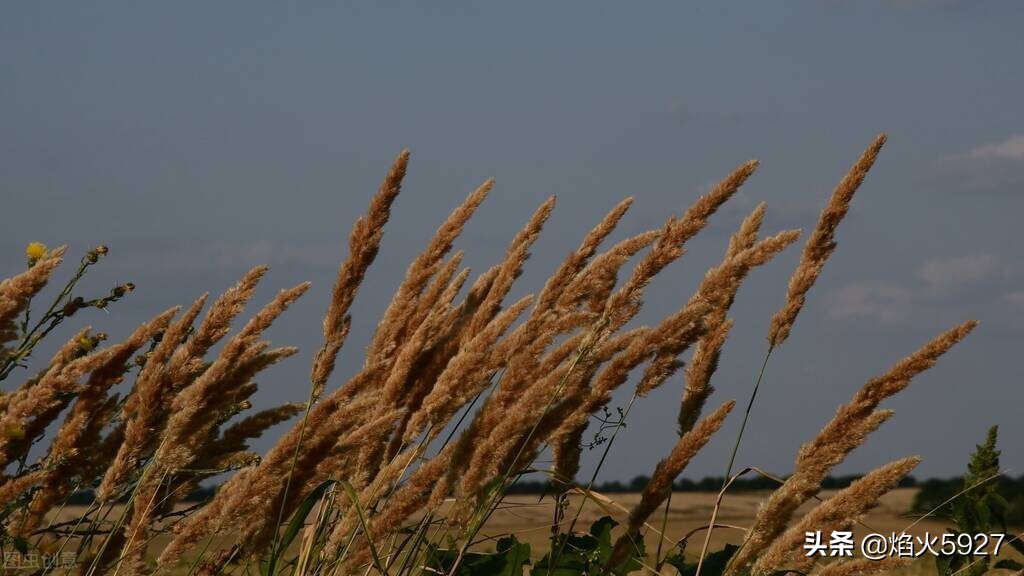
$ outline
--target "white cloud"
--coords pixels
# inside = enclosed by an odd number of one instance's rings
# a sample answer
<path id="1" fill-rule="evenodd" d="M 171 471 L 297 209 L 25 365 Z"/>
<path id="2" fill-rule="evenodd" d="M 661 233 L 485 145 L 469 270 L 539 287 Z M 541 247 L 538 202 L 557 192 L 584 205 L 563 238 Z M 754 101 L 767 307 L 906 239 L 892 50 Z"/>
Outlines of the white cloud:
<path id="1" fill-rule="evenodd" d="M 1003 267 L 998 257 L 990 254 L 981 254 L 941 259 L 934 259 L 927 261 L 917 268 L 916 275 L 924 283 L 925 288 L 931 296 L 944 297 L 952 295 L 969 286 L 991 280 L 1002 274 Z"/>
<path id="2" fill-rule="evenodd" d="M 991 191 L 995 190 L 1017 192 L 1024 184 L 1024 134 L 1013 134 L 1001 141 L 983 144 L 961 153 L 940 158 L 935 164 L 935 178 L 944 185 L 951 184 L 958 188 L 979 191 Z"/>
<path id="3" fill-rule="evenodd" d="M 967 152 L 964 156 L 972 159 L 984 161 L 1009 160 L 1021 161 L 1024 160 L 1024 134 L 1013 135 L 1001 142 L 979 146 Z"/>
<path id="4" fill-rule="evenodd" d="M 1016 275 L 1013 266 L 993 254 L 979 254 L 957 257 L 931 259 L 918 266 L 915 272 L 916 281 L 901 283 L 886 281 L 874 281 L 854 282 L 830 295 L 830 316 L 841 319 L 859 317 L 873 319 L 881 323 L 897 323 L 909 318 L 912 303 L 921 309 L 931 306 L 948 306 L 952 297 L 969 297 L 976 300 L 977 294 L 965 295 L 967 290 L 982 290 L 986 300 L 1001 295 L 1008 301 L 1024 308 L 1024 290 L 1003 293 L 1004 282 Z"/>
<path id="5" fill-rule="evenodd" d="M 895 283 L 879 281 L 868 281 L 850 284 L 834 293 L 830 299 L 829 313 L 836 318 L 847 318 L 860 317 L 873 319 L 884 324 L 899 323 L 909 317 L 912 291 Z"/>

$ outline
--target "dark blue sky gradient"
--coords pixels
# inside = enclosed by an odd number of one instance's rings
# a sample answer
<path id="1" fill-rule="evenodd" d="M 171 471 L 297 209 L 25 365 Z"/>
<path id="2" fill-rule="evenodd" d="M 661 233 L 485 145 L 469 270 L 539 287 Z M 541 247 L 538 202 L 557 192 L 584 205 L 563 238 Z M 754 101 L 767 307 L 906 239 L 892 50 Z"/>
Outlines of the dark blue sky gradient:
<path id="1" fill-rule="evenodd" d="M 10 4 L 0 14 L 0 255 L 0 275 L 19 271 L 25 242 L 70 243 L 75 254 L 105 242 L 111 255 L 86 282 L 95 292 L 129 279 L 139 288 L 108 315 L 92 313 L 87 321 L 117 337 L 159 310 L 226 287 L 256 262 L 272 265 L 258 299 L 308 278 L 314 287 L 268 334 L 276 344 L 297 344 L 304 352 L 261 378 L 258 405 L 304 400 L 309 360 L 318 343 L 319 325 L 350 223 L 362 212 L 395 153 L 411 148 L 411 168 L 380 253 L 354 309 L 353 332 L 332 384 L 337 387 L 361 362 L 361 351 L 408 262 L 452 207 L 485 178 L 495 175 L 498 185 L 460 241 L 468 264 L 479 272 L 495 260 L 538 203 L 553 193 L 560 203 L 512 297 L 533 291 L 588 228 L 624 195 L 638 200 L 616 237 L 660 225 L 733 167 L 755 156 L 763 165 L 745 189 L 650 289 L 642 322 L 654 322 L 684 301 L 743 216 L 761 199 L 770 203 L 765 231 L 812 226 L 834 184 L 877 132 L 888 131 L 890 142 L 838 234 L 840 244 L 788 343 L 773 356 L 738 463 L 786 473 L 797 450 L 862 383 L 949 326 L 971 317 L 983 322 L 974 335 L 888 405 L 898 413 L 838 470 L 857 473 L 912 453 L 925 457 L 917 475 L 955 475 L 991 423 L 1002 425 L 1005 464 L 1014 475 L 1024 473 L 1024 367 L 1024 267 L 1018 222 L 1024 207 L 1023 4 L 1016 2 L 869 1 L 857 3 L 822 0 L 778 3 L 529 3 L 499 4 L 217 2 Z M 725 350 L 712 403 L 747 398 L 763 351 L 768 319 L 782 301 L 797 249 L 750 277 L 735 307 L 736 328 Z M 672 444 L 681 381 L 678 377 L 638 405 L 606 468 L 607 480 L 647 472 Z M 738 414 L 687 471 L 687 475 L 722 474 L 739 421 Z"/>

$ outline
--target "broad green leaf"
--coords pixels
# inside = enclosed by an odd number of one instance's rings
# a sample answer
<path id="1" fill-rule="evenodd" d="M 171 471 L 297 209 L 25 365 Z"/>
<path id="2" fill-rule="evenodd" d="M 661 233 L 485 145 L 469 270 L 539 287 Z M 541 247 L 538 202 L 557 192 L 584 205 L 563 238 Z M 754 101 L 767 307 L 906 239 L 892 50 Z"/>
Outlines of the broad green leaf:
<path id="1" fill-rule="evenodd" d="M 311 510 L 322 497 L 328 488 L 337 483 L 333 480 L 326 480 L 319 485 L 304 498 L 294 513 L 278 545 L 274 547 L 266 564 L 261 563 L 260 568 L 264 576 L 269 576 L 274 574 L 280 558 L 290 546 L 303 526 Z"/>
<path id="2" fill-rule="evenodd" d="M 518 541 L 513 535 L 498 540 L 496 552 L 491 554 L 481 553 L 466 553 L 457 571 L 457 576 L 518 576 L 522 574 L 523 566 L 529 563 L 531 549 L 529 545 Z M 439 549 L 432 544 L 428 549 L 427 558 L 427 565 L 445 574 L 449 574 L 458 554 L 458 548 L 444 549 Z"/>
<path id="3" fill-rule="evenodd" d="M 739 548 L 739 546 L 727 543 L 723 549 L 709 554 L 705 557 L 701 571 L 701 576 L 719 576 L 723 573 L 728 562 Z M 685 562 L 681 555 L 675 554 L 665 560 L 680 572 L 681 576 L 695 576 L 697 571 L 698 562 Z"/>
<path id="4" fill-rule="evenodd" d="M 644 555 L 643 542 L 639 541 L 637 546 L 633 546 L 626 557 L 621 563 L 606 570 L 606 566 L 611 557 L 614 546 L 611 530 L 619 524 L 608 515 L 595 521 L 587 534 L 561 534 L 552 542 L 552 551 L 538 562 L 532 571 L 531 576 L 569 576 L 610 574 L 616 576 L 622 576 L 641 568 L 640 560 Z M 556 556 L 552 565 L 551 554 Z"/>
<path id="5" fill-rule="evenodd" d="M 365 515 L 359 500 L 358 495 L 354 487 L 348 481 L 341 481 L 340 485 L 350 500 L 355 510 L 366 540 L 375 566 L 384 576 L 388 576 L 388 572 L 382 562 L 375 542 L 373 536 L 370 531 Z"/>

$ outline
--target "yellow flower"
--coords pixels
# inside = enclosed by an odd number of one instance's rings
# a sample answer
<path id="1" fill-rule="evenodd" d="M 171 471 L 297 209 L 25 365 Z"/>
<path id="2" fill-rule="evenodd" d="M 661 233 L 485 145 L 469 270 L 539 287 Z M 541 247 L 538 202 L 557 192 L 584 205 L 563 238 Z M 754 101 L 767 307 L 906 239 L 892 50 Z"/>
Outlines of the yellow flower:
<path id="1" fill-rule="evenodd" d="M 26 255 L 30 261 L 35 261 L 44 256 L 47 251 L 47 246 L 40 242 L 30 242 L 26 248 Z"/>
<path id="2" fill-rule="evenodd" d="M 79 340 L 79 345 L 82 350 L 87 352 L 92 350 L 95 347 L 96 343 L 93 339 L 87 336 L 82 336 Z"/>

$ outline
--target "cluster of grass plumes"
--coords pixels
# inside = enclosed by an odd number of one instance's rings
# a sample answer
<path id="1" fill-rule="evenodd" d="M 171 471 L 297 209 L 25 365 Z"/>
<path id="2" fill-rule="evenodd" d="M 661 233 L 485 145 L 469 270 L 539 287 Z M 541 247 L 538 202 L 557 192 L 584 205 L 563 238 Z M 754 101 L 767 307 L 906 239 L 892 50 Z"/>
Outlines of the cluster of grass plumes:
<path id="1" fill-rule="evenodd" d="M 711 381 L 733 322 L 728 313 L 746 276 L 798 240 L 799 230 L 759 236 L 766 206 L 758 205 L 730 240 L 724 256 L 680 307 L 652 326 L 633 327 L 646 288 L 754 173 L 757 162 L 744 163 L 664 226 L 605 245 L 633 202 L 630 198 L 611 208 L 533 296 L 506 301 L 555 205 L 554 197 L 541 204 L 509 245 L 502 261 L 475 276 L 461 266 L 462 252 L 452 252 L 463 228 L 494 186 L 488 179 L 453 210 L 411 265 L 370 340 L 362 366 L 341 386 L 329 386 L 339 351 L 348 337 L 353 302 L 376 255 L 410 158 L 406 151 L 397 156 L 363 217 L 355 221 L 322 326 L 323 342 L 312 363 L 307 400 L 249 414 L 258 373 L 295 353 L 294 347 L 272 347 L 261 335 L 306 290 L 307 283 L 283 291 L 232 333 L 232 327 L 267 270 L 258 266 L 208 306 L 205 294 L 185 309 L 163 311 L 118 344 L 100 348 L 101 336 L 86 329 L 74 335 L 37 374 L 0 398 L 0 452 L 6 469 L 0 483 L 4 545 L 73 552 L 83 574 L 242 573 L 257 567 L 264 574 L 418 573 L 426 570 L 465 573 L 476 538 L 518 477 L 537 470 L 537 457 L 550 448 L 554 461 L 549 473 L 558 503 L 547 567 L 559 567 L 580 512 L 570 519 L 565 505 L 573 494 L 589 498 L 600 464 L 589 483 L 577 483 L 583 434 L 637 369 L 644 368 L 625 411 L 604 445 L 603 461 L 631 406 L 684 368 L 681 357 L 694 347 L 686 371 L 675 446 L 658 467 L 611 549 L 601 556 L 602 568 L 620 573 L 623 566 L 664 568 L 660 552 L 645 560 L 638 542 L 684 467 L 722 425 L 735 403 L 731 400 L 705 416 Z M 811 515 L 787 529 L 797 506 L 815 496 L 827 473 L 891 414 L 876 407 L 930 365 L 973 327 L 970 323 L 954 329 L 863 388 L 800 454 L 795 472 L 766 504 L 728 570 L 761 574 L 808 561 L 791 556 L 796 533 L 809 521 L 839 527 L 848 525 L 917 463 L 912 457 L 881 468 L 820 505 Z M 82 307 L 105 307 L 130 289 L 118 286 L 108 297 L 88 300 L 73 296 L 76 282 L 107 250 L 93 249 L 41 319 L 30 322 L 31 302 L 47 283 L 66 251 L 31 245 L 28 270 L 0 285 L 0 338 L 4 378 L 25 364 L 40 339 Z M 785 306 L 772 321 L 771 347 L 785 339 L 808 292 L 833 249 L 835 228 L 885 139 L 880 137 L 840 185 L 804 251 Z M 96 501 L 75 520 L 57 522 L 55 513 L 80 489 L 94 489 Z M 249 452 L 248 441 L 301 413 L 301 418 L 262 456 Z M 202 480 L 229 475 L 211 499 L 185 508 L 179 504 Z M 28 460 L 29 448 L 47 438 L 50 444 L 36 463 Z M 112 392 L 119 383 L 134 379 L 124 398 Z M 857 573 L 860 565 L 851 563 L 825 571 Z"/>

